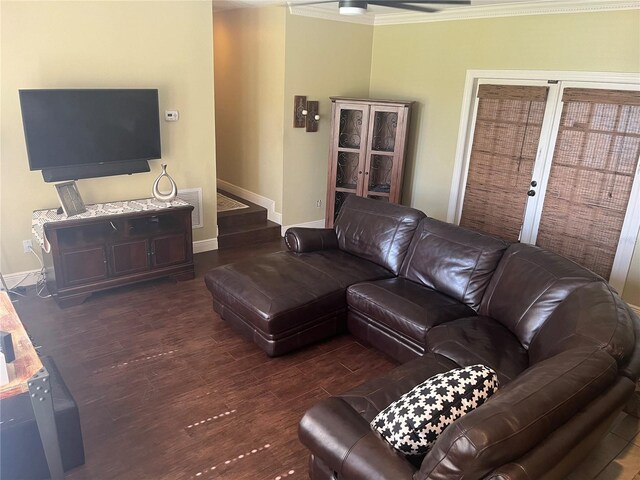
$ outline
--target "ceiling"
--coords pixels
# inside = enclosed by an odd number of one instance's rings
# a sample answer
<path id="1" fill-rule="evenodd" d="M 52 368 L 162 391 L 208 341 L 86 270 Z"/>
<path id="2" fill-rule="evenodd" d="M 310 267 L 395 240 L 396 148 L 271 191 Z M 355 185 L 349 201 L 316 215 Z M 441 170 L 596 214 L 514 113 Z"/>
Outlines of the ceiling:
<path id="1" fill-rule="evenodd" d="M 213 0 L 214 11 L 275 5 L 288 6 L 292 14 L 350 22 L 376 25 L 435 21 L 517 15 L 532 15 L 548 13 L 563 13 L 640 8 L 640 0 L 471 0 L 471 5 L 432 5 L 442 10 L 436 13 L 412 12 L 395 8 L 370 5 L 366 15 L 352 16 L 341 16 L 338 12 L 337 1 L 318 5 L 308 5 L 309 0 Z"/>

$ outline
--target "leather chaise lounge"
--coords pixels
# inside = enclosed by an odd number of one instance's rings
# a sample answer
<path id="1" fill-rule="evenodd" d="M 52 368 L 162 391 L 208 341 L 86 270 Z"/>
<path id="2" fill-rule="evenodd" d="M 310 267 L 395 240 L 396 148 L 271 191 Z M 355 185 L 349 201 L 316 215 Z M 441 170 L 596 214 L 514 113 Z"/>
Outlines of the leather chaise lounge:
<path id="1" fill-rule="evenodd" d="M 341 395 L 321 400 L 303 416 L 299 429 L 300 440 L 310 451 L 310 474 L 312 479 L 508 479 L 563 478 L 597 444 L 633 393 L 640 370 L 640 320 L 601 277 L 556 254 L 525 244 L 509 245 L 498 239 L 432 219 L 413 209 L 350 196 L 332 229 L 290 229 L 285 236 L 289 250 L 214 269 L 205 276 L 219 315 L 273 356 L 279 355 L 348 328 L 350 333 L 402 363 L 397 369 Z M 440 372 L 481 363 L 497 372 L 501 388 L 485 403 L 446 428 L 423 458 L 407 458 L 396 451 L 369 425 L 373 418 L 383 409 L 417 385 Z"/>
<path id="2" fill-rule="evenodd" d="M 388 204 L 371 203 L 356 197 L 346 207 L 345 212 L 336 223 L 335 229 L 288 229 L 285 239 L 291 251 L 264 255 L 214 269 L 205 275 L 205 282 L 212 294 L 214 310 L 234 328 L 252 340 L 270 356 L 277 356 L 344 331 L 347 317 L 346 288 L 361 282 L 393 277 L 399 273 L 401 264 L 419 222 L 425 215 L 419 211 Z"/>

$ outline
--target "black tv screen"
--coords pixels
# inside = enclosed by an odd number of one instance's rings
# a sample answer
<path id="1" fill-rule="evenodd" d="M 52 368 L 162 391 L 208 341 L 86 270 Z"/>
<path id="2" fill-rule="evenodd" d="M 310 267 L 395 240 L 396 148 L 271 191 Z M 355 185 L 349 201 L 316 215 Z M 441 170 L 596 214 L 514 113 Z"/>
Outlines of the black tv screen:
<path id="1" fill-rule="evenodd" d="M 39 89 L 19 91 L 29 165 L 31 170 L 42 170 L 46 181 L 70 180 L 74 179 L 150 171 L 147 160 L 161 158 L 159 120 L 158 91 L 154 89 Z"/>

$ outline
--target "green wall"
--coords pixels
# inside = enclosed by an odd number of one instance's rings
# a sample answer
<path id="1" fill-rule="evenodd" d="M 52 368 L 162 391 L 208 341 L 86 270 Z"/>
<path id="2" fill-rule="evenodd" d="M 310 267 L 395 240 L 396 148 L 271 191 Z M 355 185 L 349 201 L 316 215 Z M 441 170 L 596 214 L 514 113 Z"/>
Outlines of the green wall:
<path id="1" fill-rule="evenodd" d="M 283 225 L 289 225 L 324 219 L 331 118 L 331 107 L 330 96 L 368 97 L 371 66 L 371 52 L 373 36 L 373 27 L 293 15 L 288 15 L 286 28 L 285 83 L 284 109 L 285 115 L 284 146 L 284 158 Z M 319 113 L 321 117 L 318 132 L 308 133 L 303 128 L 293 128 L 293 95 L 306 95 L 308 100 L 319 100 Z M 321 208 L 316 207 L 316 200 L 322 200 Z"/>
<path id="2" fill-rule="evenodd" d="M 374 27 L 374 34 L 370 90 L 370 97 L 411 99 L 419 103 L 413 118 L 412 134 L 405 178 L 403 203 L 423 210 L 433 217 L 446 219 L 454 162 L 465 78 L 467 69 L 640 72 L 640 10 L 591 13 L 527 16 Z M 640 306 L 640 247 L 636 244 L 636 250 L 624 294 L 625 300 Z"/>

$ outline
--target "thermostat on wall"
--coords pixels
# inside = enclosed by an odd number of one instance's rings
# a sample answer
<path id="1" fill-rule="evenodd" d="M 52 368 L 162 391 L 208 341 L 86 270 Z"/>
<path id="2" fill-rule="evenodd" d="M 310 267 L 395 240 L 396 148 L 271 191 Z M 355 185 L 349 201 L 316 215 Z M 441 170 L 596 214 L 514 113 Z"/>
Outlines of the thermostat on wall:
<path id="1" fill-rule="evenodd" d="M 178 111 L 168 110 L 166 111 L 165 112 L 165 120 L 168 121 L 177 121 L 179 118 L 179 113 Z"/>

